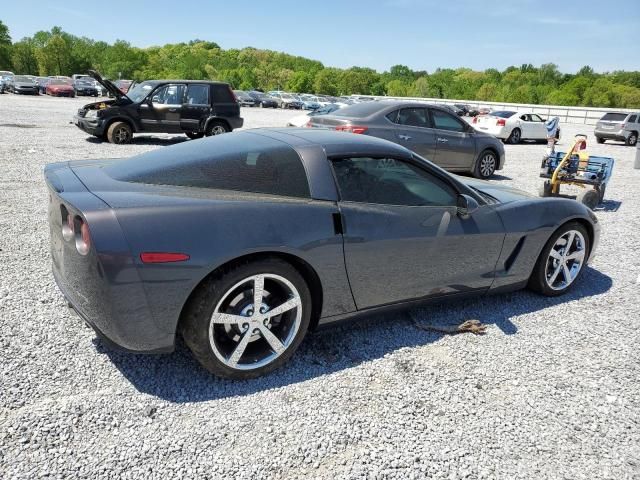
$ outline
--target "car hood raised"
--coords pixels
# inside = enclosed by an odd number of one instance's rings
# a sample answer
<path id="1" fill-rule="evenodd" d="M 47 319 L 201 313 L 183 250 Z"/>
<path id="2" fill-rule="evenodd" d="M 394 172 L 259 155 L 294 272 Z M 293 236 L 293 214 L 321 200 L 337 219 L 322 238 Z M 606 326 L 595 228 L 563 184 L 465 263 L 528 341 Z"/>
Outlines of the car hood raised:
<path id="1" fill-rule="evenodd" d="M 538 197 L 522 190 L 495 182 L 496 181 L 488 181 L 464 177 L 456 176 L 458 180 L 472 188 L 488 195 L 503 203 L 521 200 L 527 200 Z"/>
<path id="2" fill-rule="evenodd" d="M 110 93 L 117 99 L 125 98 L 128 100 L 130 99 L 114 84 L 110 81 L 102 78 L 100 74 L 93 70 L 89 70 L 88 74 L 104 87 Z"/>

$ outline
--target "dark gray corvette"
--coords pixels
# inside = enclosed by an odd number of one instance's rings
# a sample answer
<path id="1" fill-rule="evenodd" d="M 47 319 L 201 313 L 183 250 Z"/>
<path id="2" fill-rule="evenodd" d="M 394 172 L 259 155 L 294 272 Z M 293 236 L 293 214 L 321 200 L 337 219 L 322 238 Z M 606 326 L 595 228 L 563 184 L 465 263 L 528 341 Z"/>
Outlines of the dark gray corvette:
<path id="1" fill-rule="evenodd" d="M 545 295 L 560 295 L 574 284 L 597 245 L 600 230 L 594 213 L 576 201 L 560 198 L 539 198 L 497 184 L 453 176 L 400 145 L 370 137 L 323 130 L 290 128 L 249 130 L 172 146 L 123 160 L 80 161 L 51 164 L 44 169 L 50 195 L 49 217 L 54 278 L 72 306 L 106 341 L 135 352 L 169 352 L 179 333 L 204 367 L 218 375 L 236 378 L 256 377 L 283 364 L 293 353 L 309 329 L 364 312 L 416 302 L 518 289 L 527 286 Z"/>

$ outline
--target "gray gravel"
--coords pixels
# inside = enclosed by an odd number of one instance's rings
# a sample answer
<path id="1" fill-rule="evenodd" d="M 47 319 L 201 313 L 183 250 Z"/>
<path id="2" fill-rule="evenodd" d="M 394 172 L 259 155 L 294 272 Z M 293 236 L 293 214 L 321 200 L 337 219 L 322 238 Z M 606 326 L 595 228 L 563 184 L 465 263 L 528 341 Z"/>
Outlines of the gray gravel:
<path id="1" fill-rule="evenodd" d="M 181 137 L 162 135 L 139 137 L 134 145 L 116 146 L 94 141 L 68 122 L 83 100 L 0 96 L 0 478 L 233 478 L 248 479 L 369 478 L 529 478 L 640 479 L 639 302 L 640 242 L 640 170 L 632 170 L 635 149 L 613 144 L 596 145 L 591 127 L 563 125 L 565 147 L 569 136 L 587 129 L 591 152 L 612 156 L 618 161 L 605 206 L 598 212 L 603 228 L 602 242 L 594 263 L 571 295 L 551 300 L 524 291 L 452 305 L 441 305 L 393 315 L 383 315 L 311 335 L 289 365 L 266 378 L 240 383 L 216 379 L 203 372 L 181 345 L 173 355 L 139 356 L 110 352 L 67 308 L 51 277 L 46 216 L 47 198 L 41 171 L 45 163 L 72 159 L 126 156 L 185 140 Z M 538 169 L 544 145 L 507 146 L 507 164 L 497 181 L 537 193 Z M 412 322 L 460 322 L 474 317 L 490 325 L 486 336 L 444 336 L 417 329 Z M 243 111 L 247 126 L 282 126 L 295 112 L 249 109 Z"/>

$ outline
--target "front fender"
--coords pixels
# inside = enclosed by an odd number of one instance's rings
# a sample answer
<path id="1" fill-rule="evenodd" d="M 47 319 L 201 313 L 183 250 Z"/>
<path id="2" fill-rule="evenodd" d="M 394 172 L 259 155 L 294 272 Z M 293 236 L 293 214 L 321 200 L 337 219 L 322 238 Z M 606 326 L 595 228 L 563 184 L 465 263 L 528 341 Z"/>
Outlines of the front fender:
<path id="1" fill-rule="evenodd" d="M 562 225 L 573 220 L 579 221 L 587 226 L 592 240 L 591 253 L 597 247 L 600 229 L 594 214 L 583 205 L 574 200 L 561 198 L 532 198 L 524 200 L 501 204 L 494 207 L 502 219 L 506 232 L 503 249 L 496 265 L 496 274 L 492 289 L 500 288 L 512 285 L 521 285 L 527 281 L 544 246 L 554 232 Z"/>

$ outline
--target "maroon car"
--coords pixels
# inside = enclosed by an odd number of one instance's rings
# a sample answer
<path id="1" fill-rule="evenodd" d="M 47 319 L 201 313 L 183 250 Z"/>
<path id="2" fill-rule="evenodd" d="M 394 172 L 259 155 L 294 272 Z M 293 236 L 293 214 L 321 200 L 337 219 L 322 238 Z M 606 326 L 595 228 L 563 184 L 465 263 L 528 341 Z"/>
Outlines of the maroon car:
<path id="1" fill-rule="evenodd" d="M 129 90 L 133 82 L 132 80 L 118 80 L 114 82 L 114 83 L 122 93 L 126 94 Z"/>
<path id="2" fill-rule="evenodd" d="M 45 91 L 47 95 L 60 96 L 75 97 L 75 90 L 71 80 L 63 79 L 54 79 L 49 80 L 46 86 Z"/>

